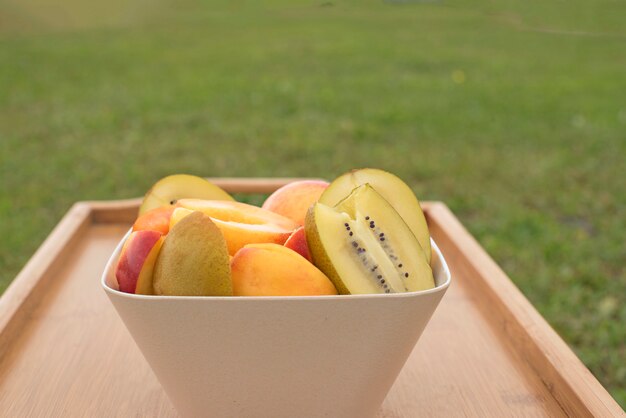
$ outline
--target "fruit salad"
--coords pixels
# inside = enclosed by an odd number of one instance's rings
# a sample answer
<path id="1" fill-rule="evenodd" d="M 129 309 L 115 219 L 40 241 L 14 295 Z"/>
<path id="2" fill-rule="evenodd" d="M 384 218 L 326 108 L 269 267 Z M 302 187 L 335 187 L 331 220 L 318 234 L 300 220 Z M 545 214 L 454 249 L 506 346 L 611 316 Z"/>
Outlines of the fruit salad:
<path id="1" fill-rule="evenodd" d="M 115 272 L 120 291 L 134 294 L 178 296 L 297 296 L 366 294 L 411 292 L 433 288 L 435 284 L 430 264 L 431 251 L 429 230 L 418 200 L 409 187 L 395 175 L 379 169 L 366 168 L 348 172 L 329 183 L 318 180 L 295 181 L 280 188 L 270 195 L 260 207 L 235 201 L 227 192 L 203 178 L 184 174 L 172 175 L 159 180 L 145 195 L 131 233 L 123 245 Z"/>

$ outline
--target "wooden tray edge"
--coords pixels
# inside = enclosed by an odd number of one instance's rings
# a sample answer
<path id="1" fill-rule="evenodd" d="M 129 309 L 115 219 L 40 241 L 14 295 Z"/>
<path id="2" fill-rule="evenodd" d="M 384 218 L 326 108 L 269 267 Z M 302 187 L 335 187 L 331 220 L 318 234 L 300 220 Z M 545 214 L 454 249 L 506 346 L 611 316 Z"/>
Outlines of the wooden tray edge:
<path id="1" fill-rule="evenodd" d="M 31 311 L 39 298 L 38 292 L 44 288 L 46 283 L 42 278 L 46 277 L 46 273 L 56 266 L 59 260 L 70 250 L 72 245 L 82 233 L 92 222 L 92 208 L 87 202 L 76 202 L 52 231 L 8 287 L 0 298 L 0 359 L 4 352 L 10 337 Z"/>
<path id="2" fill-rule="evenodd" d="M 452 264 L 462 263 L 474 288 L 487 297 L 490 302 L 484 308 L 491 312 L 491 317 L 496 318 L 503 331 L 511 340 L 512 344 L 537 374 L 567 414 L 571 416 L 594 416 L 599 417 L 616 416 L 625 416 L 622 409 L 595 377 L 520 291 L 511 280 L 465 228 L 443 202 L 432 202 L 429 206 L 429 217 L 435 228 L 442 229 L 437 242 L 440 247 L 445 249 L 446 258 L 456 258 Z"/>

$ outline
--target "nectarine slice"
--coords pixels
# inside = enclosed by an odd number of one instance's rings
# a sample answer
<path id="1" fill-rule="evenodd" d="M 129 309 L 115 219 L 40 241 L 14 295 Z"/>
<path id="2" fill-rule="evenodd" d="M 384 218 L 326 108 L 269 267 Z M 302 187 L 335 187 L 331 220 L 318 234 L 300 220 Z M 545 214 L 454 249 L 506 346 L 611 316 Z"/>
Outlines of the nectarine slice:
<path id="1" fill-rule="evenodd" d="M 294 251 L 278 244 L 248 244 L 238 251 L 233 258 L 231 264 L 233 283 L 233 291 L 235 296 L 296 296 L 335 295 L 337 292 L 331 281 L 318 269 Z"/>
<path id="2" fill-rule="evenodd" d="M 306 236 L 304 227 L 300 227 L 294 231 L 287 240 L 284 245 L 285 247 L 290 249 L 296 252 L 305 258 L 310 262 L 312 262 L 306 239 Z"/>
<path id="3" fill-rule="evenodd" d="M 165 206 L 152 209 L 144 213 L 138 217 L 133 225 L 133 231 L 148 230 L 158 231 L 165 235 L 169 232 L 170 220 L 172 214 L 175 208 L 172 206 Z"/>
<path id="4" fill-rule="evenodd" d="M 292 182 L 278 189 L 267 198 L 263 204 L 262 208 L 289 218 L 301 226 L 303 226 L 308 208 L 317 201 L 324 190 L 328 187 L 329 183 L 322 180 L 302 180 Z"/>
<path id="5" fill-rule="evenodd" d="M 115 274 L 120 290 L 127 293 L 148 294 L 153 294 L 152 288 L 153 268 L 161 247 L 163 241 L 162 234 L 156 231 L 146 230 L 131 233 L 127 240 L 124 244 L 116 268 Z"/>

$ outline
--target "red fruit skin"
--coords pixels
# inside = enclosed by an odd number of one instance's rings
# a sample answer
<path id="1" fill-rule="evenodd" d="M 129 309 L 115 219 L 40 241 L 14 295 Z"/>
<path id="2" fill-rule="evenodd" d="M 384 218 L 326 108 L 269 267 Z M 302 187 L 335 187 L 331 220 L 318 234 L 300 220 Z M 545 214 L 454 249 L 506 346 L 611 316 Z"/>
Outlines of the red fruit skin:
<path id="1" fill-rule="evenodd" d="M 323 192 L 329 186 L 328 182 L 321 180 L 301 180 L 292 182 L 280 188 L 270 195 L 263 204 L 262 208 L 276 213 L 291 219 L 299 225 L 304 226 L 305 219 L 308 209 L 312 204 L 316 203 Z"/>
<path id="2" fill-rule="evenodd" d="M 306 238 L 304 227 L 298 227 L 290 236 L 285 243 L 284 246 L 296 252 L 305 258 L 312 263 L 312 259 L 309 250 Z"/>
<path id="3" fill-rule="evenodd" d="M 172 214 L 175 208 L 174 206 L 164 206 L 166 207 L 161 207 L 150 210 L 137 218 L 133 226 L 133 231 L 150 230 L 160 232 L 165 235 L 169 232 L 170 220 Z"/>
<path id="4" fill-rule="evenodd" d="M 156 242 L 161 238 L 162 234 L 157 231 L 146 231 L 132 232 L 122 250 L 116 269 L 115 273 L 119 286 L 120 291 L 134 294 L 136 289 L 137 283 L 140 273 L 145 261 Z"/>

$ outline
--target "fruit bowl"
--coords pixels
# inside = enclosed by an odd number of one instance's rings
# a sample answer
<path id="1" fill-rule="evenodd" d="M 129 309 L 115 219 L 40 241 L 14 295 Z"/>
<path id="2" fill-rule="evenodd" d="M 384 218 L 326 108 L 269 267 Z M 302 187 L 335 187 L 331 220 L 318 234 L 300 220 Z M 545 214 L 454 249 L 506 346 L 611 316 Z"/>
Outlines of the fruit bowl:
<path id="1" fill-rule="evenodd" d="M 148 296 L 119 292 L 114 274 L 115 265 L 128 232 L 110 257 L 102 277 L 102 286 L 175 407 L 182 416 L 253 417 L 367 417 L 375 415 L 448 287 L 450 283 L 450 273 L 442 254 L 432 239 L 432 268 L 436 287 L 425 291 L 390 294 L 282 297 L 210 297 Z"/>

